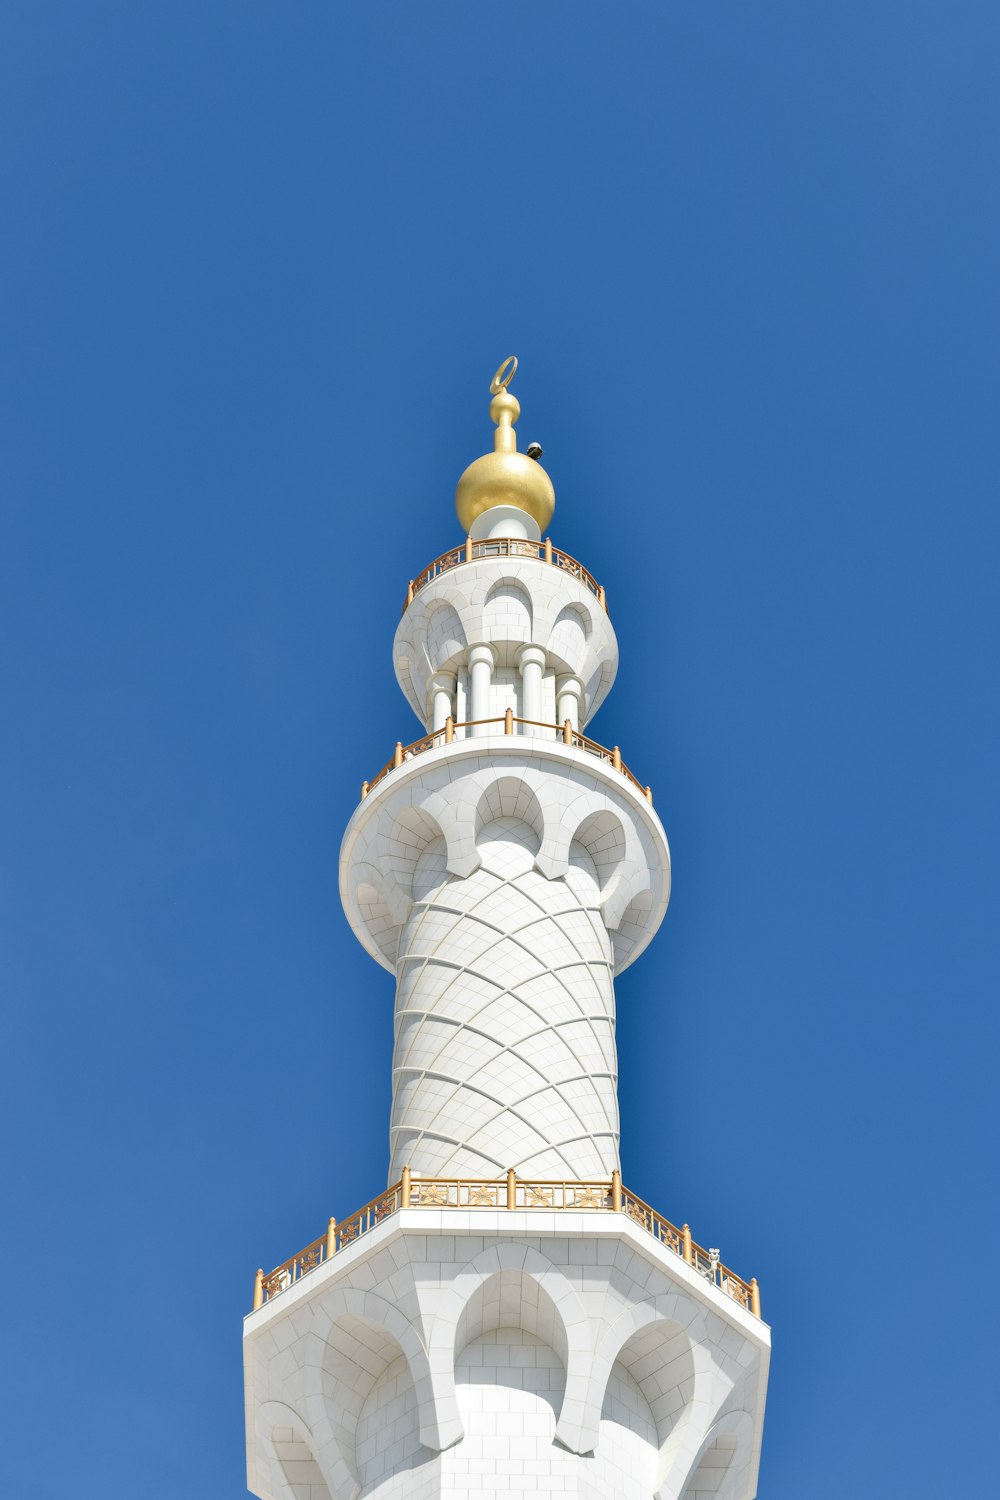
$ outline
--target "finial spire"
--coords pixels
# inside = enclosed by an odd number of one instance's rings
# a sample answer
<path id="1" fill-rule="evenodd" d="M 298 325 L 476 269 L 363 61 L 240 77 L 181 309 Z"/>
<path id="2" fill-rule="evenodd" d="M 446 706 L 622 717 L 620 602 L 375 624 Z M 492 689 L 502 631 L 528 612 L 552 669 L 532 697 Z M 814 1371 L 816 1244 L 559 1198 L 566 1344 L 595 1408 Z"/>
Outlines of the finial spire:
<path id="1" fill-rule="evenodd" d="M 457 514 L 466 530 L 477 537 L 488 534 L 503 535 L 528 535 L 537 539 L 551 520 L 555 499 L 551 481 L 536 459 L 542 451 L 536 444 L 531 455 L 518 453 L 514 426 L 520 414 L 520 403 L 508 388 L 519 366 L 516 356 L 510 355 L 498 368 L 491 382 L 490 416 L 495 424 L 494 452 L 477 459 L 464 473 L 459 481 L 456 497 Z"/>
<path id="2" fill-rule="evenodd" d="M 490 402 L 490 415 L 497 427 L 494 437 L 494 450 L 498 453 L 513 453 L 518 450 L 514 426 L 520 414 L 520 403 L 509 391 L 509 386 L 516 372 L 518 363 L 516 356 L 508 357 L 498 369 L 489 386 L 494 399 Z"/>
<path id="3" fill-rule="evenodd" d="M 493 395 L 499 394 L 501 390 L 507 390 L 517 370 L 518 364 L 517 356 L 511 355 L 503 362 L 495 374 L 490 384 L 490 390 Z"/>

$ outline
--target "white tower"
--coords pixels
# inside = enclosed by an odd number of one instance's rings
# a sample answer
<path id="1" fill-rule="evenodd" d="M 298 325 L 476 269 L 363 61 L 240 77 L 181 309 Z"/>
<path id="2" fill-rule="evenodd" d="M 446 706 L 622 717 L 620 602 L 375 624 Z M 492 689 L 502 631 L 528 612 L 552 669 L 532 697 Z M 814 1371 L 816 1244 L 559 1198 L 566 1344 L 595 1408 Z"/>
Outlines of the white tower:
<path id="1" fill-rule="evenodd" d="M 396 678 L 427 731 L 366 783 L 341 847 L 341 898 L 356 936 L 396 981 L 389 1189 L 267 1276 L 259 1272 L 246 1331 L 248 1486 L 264 1500 L 411 1500 L 557 1494 L 596 1500 L 748 1500 L 755 1494 L 769 1351 L 756 1282 L 747 1283 L 621 1185 L 613 978 L 641 953 L 658 928 L 669 898 L 669 847 L 650 795 L 620 760 L 582 732 L 613 683 L 619 656 L 602 589 L 581 565 L 541 538 L 555 510 L 552 484 L 535 457 L 516 452 L 512 357 L 492 381 L 495 451 L 473 462 L 458 482 L 457 509 L 468 538 L 412 581 L 393 647 Z"/>

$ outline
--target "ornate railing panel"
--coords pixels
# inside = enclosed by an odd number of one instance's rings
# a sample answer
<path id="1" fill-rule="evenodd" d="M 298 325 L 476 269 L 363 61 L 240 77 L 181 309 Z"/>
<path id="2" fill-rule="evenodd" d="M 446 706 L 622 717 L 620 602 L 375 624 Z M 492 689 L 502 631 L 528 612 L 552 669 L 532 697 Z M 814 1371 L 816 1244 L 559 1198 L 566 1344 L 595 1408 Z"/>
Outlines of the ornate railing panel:
<path id="1" fill-rule="evenodd" d="M 517 717 L 509 709 L 503 717 L 459 722 L 448 721 L 445 727 L 430 733 L 406 746 L 398 741 L 393 755 L 371 780 L 362 783 L 362 800 L 390 773 L 418 755 L 436 747 L 454 742 L 457 732 L 490 725 L 502 726 L 504 735 L 514 735 L 516 725 L 552 731 L 552 740 L 584 750 L 618 771 L 629 781 L 652 803 L 651 787 L 644 786 L 622 761 L 618 747 L 608 749 L 571 727 L 568 720 L 563 726 Z M 464 739 L 464 733 L 457 738 Z"/>
<path id="2" fill-rule="evenodd" d="M 718 1250 L 707 1250 L 694 1242 L 688 1225 L 677 1227 L 624 1187 L 617 1171 L 610 1180 L 520 1180 L 512 1170 L 503 1180 L 414 1178 L 406 1168 L 400 1181 L 344 1221 L 330 1220 L 326 1234 L 268 1274 L 256 1272 L 253 1307 L 255 1311 L 402 1208 L 608 1211 L 622 1213 L 754 1316 L 761 1318 L 759 1287 L 756 1279 L 746 1282 L 721 1263 Z"/>
<path id="3" fill-rule="evenodd" d="M 606 591 L 581 564 L 564 552 L 554 547 L 549 539 L 536 542 L 527 539 L 511 538 L 493 538 L 477 542 L 468 537 L 465 542 L 439 556 L 409 583 L 403 613 L 418 592 L 437 577 L 467 562 L 506 558 L 527 558 L 544 562 L 560 569 L 577 580 L 596 597 L 607 612 Z"/>

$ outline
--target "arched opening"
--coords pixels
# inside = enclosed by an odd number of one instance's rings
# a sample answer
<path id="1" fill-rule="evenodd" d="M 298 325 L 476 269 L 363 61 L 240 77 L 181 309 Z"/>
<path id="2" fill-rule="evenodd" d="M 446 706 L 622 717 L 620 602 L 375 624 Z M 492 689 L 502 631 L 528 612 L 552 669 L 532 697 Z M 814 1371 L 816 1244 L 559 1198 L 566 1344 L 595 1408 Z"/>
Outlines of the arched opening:
<path id="1" fill-rule="evenodd" d="M 275 1425 L 271 1431 L 271 1445 L 275 1460 L 280 1470 L 289 1494 L 296 1500 L 331 1500 L 330 1492 L 310 1447 L 300 1430 L 294 1426 Z"/>
<path id="2" fill-rule="evenodd" d="M 441 828 L 435 819 L 419 807 L 409 806 L 400 810 L 393 826 L 390 843 L 392 868 L 399 884 L 415 902 L 423 899 L 447 879 L 447 851 Z"/>
<path id="3" fill-rule="evenodd" d="M 580 849 L 586 852 L 593 868 L 602 899 L 607 895 L 612 882 L 620 868 L 625 856 L 625 834 L 620 818 L 611 810 L 603 810 L 591 814 L 581 822 L 574 835 L 570 856 L 571 863 Z"/>
<path id="4" fill-rule="evenodd" d="M 428 611 L 424 638 L 427 663 L 430 673 L 455 667 L 461 662 L 468 645 L 465 629 L 455 608 L 448 601 L 438 600 L 431 604 Z"/>
<path id="5" fill-rule="evenodd" d="M 481 796 L 477 805 L 474 823 L 477 847 L 498 837 L 507 838 L 530 850 L 533 857 L 540 847 L 544 829 L 543 815 L 537 798 L 526 781 L 519 777 L 502 776 L 491 781 Z M 503 828 L 499 835 L 496 828 L 497 823 L 503 823 Z M 524 831 L 519 833 L 514 825 L 523 824 Z M 489 840 L 483 838 L 489 828 Z"/>
<path id="6" fill-rule="evenodd" d="M 613 1360 L 603 1395 L 597 1462 L 609 1465 L 609 1475 L 621 1471 L 633 1477 L 635 1487 L 623 1492 L 630 1498 L 650 1497 L 663 1482 L 671 1436 L 691 1412 L 695 1389 L 694 1356 L 690 1336 L 679 1323 L 655 1315 L 626 1337 Z"/>
<path id="7" fill-rule="evenodd" d="M 527 590 L 514 579 L 499 579 L 491 586 L 484 601 L 483 616 L 484 631 L 483 638 L 498 646 L 511 642 L 528 643 L 531 639 L 533 615 L 531 600 Z"/>
<path id="8" fill-rule="evenodd" d="M 616 973 L 631 962 L 639 945 L 649 932 L 649 919 L 652 908 L 653 900 L 651 892 L 647 890 L 636 895 L 628 905 L 617 928 L 611 933 Z"/>
<path id="9" fill-rule="evenodd" d="M 586 643 L 591 631 L 591 622 L 585 611 L 574 605 L 563 607 L 557 617 L 546 648 L 547 654 L 556 666 L 556 670 L 572 674 L 580 671 L 583 667 Z"/>
<path id="10" fill-rule="evenodd" d="M 682 1492 L 682 1500 L 719 1500 L 720 1494 L 727 1493 L 731 1486 L 726 1482 L 734 1473 L 738 1440 L 735 1434 L 725 1434 L 717 1439 L 704 1453 L 696 1469 Z"/>
<path id="11" fill-rule="evenodd" d="M 380 891 L 373 883 L 362 879 L 356 886 L 355 897 L 359 914 L 374 942 L 389 961 L 394 963 L 398 944 L 399 927 Z"/>
<path id="12" fill-rule="evenodd" d="M 334 1322 L 327 1333 L 322 1375 L 324 1398 L 334 1438 L 344 1463 L 362 1490 L 402 1470 L 412 1468 L 430 1456 L 420 1443 L 418 1404 L 409 1365 L 398 1341 L 377 1322 L 353 1313 L 345 1313 Z"/>
<path id="13" fill-rule="evenodd" d="M 527 1459 L 548 1457 L 566 1385 L 567 1334 L 556 1304 L 535 1278 L 521 1270 L 503 1270 L 488 1278 L 476 1289 L 462 1313 L 456 1328 L 456 1394 L 466 1433 L 463 1445 L 472 1456 L 478 1451 L 487 1452 L 488 1440 L 497 1434 L 497 1418 L 502 1417 L 509 1431 L 517 1430 Z"/>

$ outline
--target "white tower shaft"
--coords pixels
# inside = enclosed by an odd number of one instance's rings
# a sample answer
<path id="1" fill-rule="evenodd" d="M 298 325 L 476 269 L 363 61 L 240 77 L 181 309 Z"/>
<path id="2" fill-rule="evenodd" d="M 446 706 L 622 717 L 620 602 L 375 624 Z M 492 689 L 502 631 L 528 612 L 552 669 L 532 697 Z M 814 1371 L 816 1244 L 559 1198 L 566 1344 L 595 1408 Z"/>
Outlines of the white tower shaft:
<path id="1" fill-rule="evenodd" d="M 396 1181 L 405 1165 L 428 1176 L 491 1178 L 514 1166 L 520 1175 L 538 1178 L 607 1179 L 619 1166 L 612 949 L 600 912 L 600 891 L 593 859 L 578 845 L 563 880 L 547 881 L 533 866 L 539 843 L 529 822 L 499 810 L 517 800 L 498 787 L 497 816 L 484 825 L 477 844 L 481 867 L 463 880 L 447 875 L 443 841 L 422 855 L 414 872 L 414 905 L 401 934 L 398 963 L 390 1179 Z"/>

